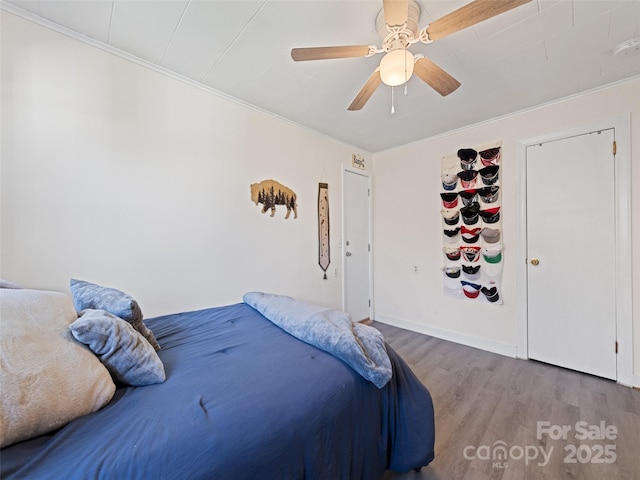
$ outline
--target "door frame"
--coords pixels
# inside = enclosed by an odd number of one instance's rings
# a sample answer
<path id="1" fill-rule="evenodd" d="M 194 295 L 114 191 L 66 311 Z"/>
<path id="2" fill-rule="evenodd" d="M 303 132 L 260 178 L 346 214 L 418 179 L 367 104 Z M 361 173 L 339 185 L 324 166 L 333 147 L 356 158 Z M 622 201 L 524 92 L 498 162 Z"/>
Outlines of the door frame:
<path id="1" fill-rule="evenodd" d="M 367 234 L 370 247 L 368 254 L 368 284 L 370 304 L 368 311 L 370 320 L 373 320 L 374 303 L 373 294 L 373 251 L 374 247 L 372 237 L 372 180 L 371 173 L 367 171 L 359 170 L 343 164 L 342 173 L 342 225 L 342 239 L 339 244 L 341 252 L 341 262 L 342 273 L 341 277 L 342 285 L 342 309 L 346 310 L 346 297 L 347 293 L 346 278 L 346 260 L 344 252 L 344 237 L 346 230 L 346 200 L 346 174 L 355 174 L 366 177 L 369 195 L 367 200 L 368 230 Z"/>
<path id="2" fill-rule="evenodd" d="M 518 358 L 528 359 L 528 327 L 527 226 L 527 193 L 526 189 L 527 147 L 533 145 L 589 133 L 598 130 L 615 129 L 614 139 L 617 147 L 614 170 L 615 246 L 615 271 L 616 291 L 615 295 L 616 319 L 616 333 L 618 345 L 617 364 L 617 383 L 635 387 L 633 374 L 632 293 L 631 195 L 630 112 L 561 131 L 521 140 L 517 143 L 517 163 L 516 167 L 518 234 L 516 280 L 518 305 L 517 314 L 517 337 L 516 354 Z"/>

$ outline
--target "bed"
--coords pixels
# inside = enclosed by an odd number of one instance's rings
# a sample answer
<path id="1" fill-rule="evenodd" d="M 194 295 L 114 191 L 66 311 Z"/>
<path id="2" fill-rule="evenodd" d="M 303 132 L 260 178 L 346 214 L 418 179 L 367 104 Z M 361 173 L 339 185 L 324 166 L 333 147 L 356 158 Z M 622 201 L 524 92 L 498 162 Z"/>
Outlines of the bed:
<path id="1" fill-rule="evenodd" d="M 434 457 L 434 420 L 431 396 L 405 363 L 389 346 L 385 345 L 392 371 L 391 378 L 380 388 L 336 356 L 294 336 L 247 302 L 145 319 L 145 323 L 161 347 L 158 352 L 167 380 L 141 387 L 118 385 L 111 399 L 97 411 L 83 415 L 50 432 L 6 446 L 1 452 L 1 478 L 47 479 L 288 479 L 379 479 L 387 469 L 402 472 L 427 466 Z"/>

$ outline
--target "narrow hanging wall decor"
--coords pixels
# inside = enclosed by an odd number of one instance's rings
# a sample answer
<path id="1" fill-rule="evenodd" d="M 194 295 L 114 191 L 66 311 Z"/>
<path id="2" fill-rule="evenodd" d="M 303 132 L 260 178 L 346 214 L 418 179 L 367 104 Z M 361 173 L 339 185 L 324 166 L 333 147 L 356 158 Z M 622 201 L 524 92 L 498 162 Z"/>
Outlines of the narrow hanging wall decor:
<path id="1" fill-rule="evenodd" d="M 318 225 L 319 247 L 319 265 L 324 272 L 324 278 L 326 281 L 327 277 L 326 272 L 330 263 L 330 244 L 329 215 L 328 184 L 326 183 L 319 183 L 318 194 Z"/>
<path id="2" fill-rule="evenodd" d="M 440 199 L 443 233 L 443 278 L 445 295 L 457 298 L 502 305 L 501 284 L 503 253 L 501 218 L 500 170 L 501 156 L 501 141 L 475 148 L 460 148 L 457 153 L 443 157 L 441 161 L 441 176 Z"/>
<path id="3" fill-rule="evenodd" d="M 259 183 L 254 183 L 250 185 L 251 191 L 251 200 L 257 205 L 262 203 L 263 207 L 261 213 L 266 213 L 267 210 L 271 210 L 271 218 L 275 215 L 277 205 L 285 205 L 287 212 L 284 218 L 288 219 L 292 210 L 294 214 L 294 218 L 297 218 L 297 196 L 294 191 L 274 180 L 264 180 Z"/>

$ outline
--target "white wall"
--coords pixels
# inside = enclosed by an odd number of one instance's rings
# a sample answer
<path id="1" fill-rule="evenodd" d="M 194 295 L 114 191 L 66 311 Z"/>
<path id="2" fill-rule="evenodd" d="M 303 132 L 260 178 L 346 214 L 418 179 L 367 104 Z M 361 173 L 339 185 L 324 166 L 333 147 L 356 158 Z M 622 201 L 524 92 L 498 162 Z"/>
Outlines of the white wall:
<path id="1" fill-rule="evenodd" d="M 1 277 L 30 287 L 67 291 L 70 276 L 122 289 L 137 298 L 147 316 L 238 302 L 245 291 L 256 290 L 286 294 L 335 308 L 342 307 L 341 271 L 333 278 L 333 267 L 342 268 L 336 243 L 341 235 L 341 163 L 351 163 L 351 153 L 367 154 L 134 63 L 8 13 L 2 11 L 1 241 L 0 257 Z M 299 218 L 284 220 L 284 207 L 280 207 L 273 219 L 250 201 L 250 183 L 273 178 L 297 192 Z M 318 265 L 317 190 L 319 181 L 328 182 L 330 195 L 332 263 L 327 281 Z"/>
<path id="2" fill-rule="evenodd" d="M 124 289 L 139 300 L 147 316 L 237 302 L 245 291 L 260 290 L 286 294 L 336 308 L 341 307 L 341 273 L 324 281 L 317 263 L 317 182 L 328 181 L 330 190 L 332 267 L 341 267 L 337 242 L 341 235 L 341 168 L 351 161 L 351 153 L 363 153 L 370 165 L 370 155 L 143 67 L 2 11 L 0 31 L 2 79 L 0 148 L 0 277 L 32 287 L 67 291 L 70 276 Z M 374 155 L 374 318 L 513 355 L 517 341 L 516 267 L 514 263 L 517 243 L 516 142 L 626 112 L 632 113 L 632 145 L 640 145 L 640 79 L 626 84 Z M 478 145 L 502 139 L 504 158 L 501 174 L 505 252 L 503 306 L 472 304 L 442 296 L 441 223 L 437 198 L 440 158 L 464 145 Z M 249 198 L 249 183 L 272 177 L 293 188 L 298 194 L 299 218 L 286 220 L 281 206 L 274 219 L 262 214 Z M 636 379 L 640 373 L 640 312 L 633 312 Z M 640 238 L 640 195 L 632 196 L 632 238 Z M 633 304 L 640 300 L 640 256 L 633 255 Z M 632 167 L 632 188 L 640 186 L 640 169 Z M 637 147 L 632 153 L 632 165 L 640 160 Z"/>
<path id="3" fill-rule="evenodd" d="M 505 354 L 514 355 L 517 338 L 516 252 L 518 245 L 516 158 L 518 141 L 579 126 L 583 124 L 631 112 L 631 138 L 632 190 L 640 188 L 639 150 L 640 140 L 640 79 L 514 115 L 374 155 L 373 191 L 375 319 L 456 340 Z M 498 140 L 503 141 L 503 157 L 501 170 L 502 219 L 504 251 L 503 288 L 502 294 L 504 305 L 479 304 L 445 297 L 442 292 L 442 252 L 440 203 L 440 158 L 462 148 L 485 144 Z M 640 379 L 640 294 L 640 256 L 633 252 L 633 302 L 636 307 L 633 314 L 635 360 L 634 367 L 636 382 Z M 640 239 L 640 195 L 632 195 L 632 238 Z M 419 266 L 418 274 L 414 272 L 414 264 Z"/>

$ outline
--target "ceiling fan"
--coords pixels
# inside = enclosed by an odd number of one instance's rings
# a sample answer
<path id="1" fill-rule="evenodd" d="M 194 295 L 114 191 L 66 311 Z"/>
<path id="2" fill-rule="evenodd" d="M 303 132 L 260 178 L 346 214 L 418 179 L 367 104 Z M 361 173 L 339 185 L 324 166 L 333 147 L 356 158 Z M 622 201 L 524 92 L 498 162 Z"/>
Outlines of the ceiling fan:
<path id="1" fill-rule="evenodd" d="M 398 86 L 406 83 L 414 73 L 444 97 L 461 86 L 457 80 L 429 59 L 420 54 L 414 55 L 409 51 L 409 47 L 418 42 L 427 44 L 463 29 L 469 27 L 531 1 L 532 0 L 475 0 L 433 22 L 419 30 L 420 5 L 414 0 L 383 0 L 383 7 L 377 17 L 376 24 L 377 30 L 382 40 L 382 48 L 372 45 L 293 48 L 291 54 L 294 61 L 301 61 L 358 57 L 369 57 L 379 53 L 385 53 L 379 65 L 371 75 L 348 108 L 351 111 L 362 109 L 373 93 L 381 83 L 391 86 Z"/>

